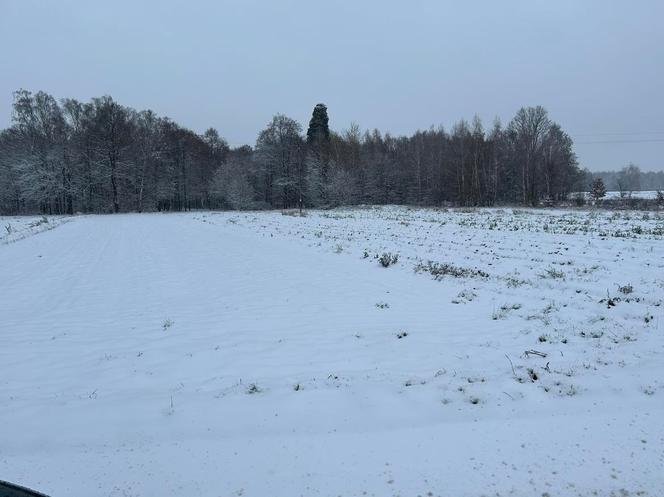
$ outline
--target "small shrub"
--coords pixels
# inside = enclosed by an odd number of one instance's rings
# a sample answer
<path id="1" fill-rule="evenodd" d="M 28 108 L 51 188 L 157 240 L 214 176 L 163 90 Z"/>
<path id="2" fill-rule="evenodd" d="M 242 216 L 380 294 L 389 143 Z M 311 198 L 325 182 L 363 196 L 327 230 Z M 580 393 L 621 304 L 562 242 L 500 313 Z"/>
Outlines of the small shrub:
<path id="1" fill-rule="evenodd" d="M 516 288 L 529 283 L 527 280 L 520 279 L 512 276 L 508 276 L 505 280 L 506 280 L 507 287 Z"/>
<path id="2" fill-rule="evenodd" d="M 253 383 L 252 383 L 247 387 L 246 392 L 248 394 L 254 394 L 259 393 L 262 391 L 258 386 L 257 384 Z"/>
<path id="3" fill-rule="evenodd" d="M 642 392 L 647 395 L 650 396 L 654 395 L 655 394 L 655 390 L 652 386 L 648 385 L 643 387 L 642 388 Z"/>
<path id="4" fill-rule="evenodd" d="M 620 292 L 627 295 L 627 294 L 631 294 L 633 291 L 633 286 L 630 284 L 626 284 L 628 285 L 620 286 L 618 288 L 619 292 Z"/>
<path id="5" fill-rule="evenodd" d="M 472 302 L 477 296 L 477 294 L 471 290 L 465 289 L 458 294 L 456 298 L 451 301 L 452 303 L 457 304 Z"/>
<path id="6" fill-rule="evenodd" d="M 565 273 L 552 267 L 550 267 L 545 270 L 545 272 L 540 274 L 540 278 L 562 279 L 566 278 L 565 277 Z"/>
<path id="7" fill-rule="evenodd" d="M 656 195 L 656 204 L 659 206 L 664 206 L 664 192 L 660 190 L 657 190 Z"/>
<path id="8" fill-rule="evenodd" d="M 607 289 L 607 298 L 603 299 L 600 300 L 599 303 L 606 303 L 608 308 L 614 307 L 621 301 L 620 297 L 611 297 Z"/>
<path id="9" fill-rule="evenodd" d="M 381 266 L 386 268 L 397 263 L 399 258 L 399 254 L 395 254 L 388 252 L 384 252 L 378 259 L 378 261 Z"/>
<path id="10" fill-rule="evenodd" d="M 492 319 L 495 320 L 501 319 L 505 319 L 512 310 L 518 310 L 522 307 L 521 304 L 504 304 L 500 306 L 499 312 L 494 309 L 492 315 Z"/>
<path id="11" fill-rule="evenodd" d="M 450 276 L 458 278 L 470 277 L 485 278 L 489 277 L 488 273 L 478 269 L 458 267 L 448 263 L 440 263 L 429 261 L 425 264 L 420 262 L 415 266 L 414 271 L 417 272 L 427 272 L 431 274 L 435 280 L 438 280 L 445 276 Z"/>

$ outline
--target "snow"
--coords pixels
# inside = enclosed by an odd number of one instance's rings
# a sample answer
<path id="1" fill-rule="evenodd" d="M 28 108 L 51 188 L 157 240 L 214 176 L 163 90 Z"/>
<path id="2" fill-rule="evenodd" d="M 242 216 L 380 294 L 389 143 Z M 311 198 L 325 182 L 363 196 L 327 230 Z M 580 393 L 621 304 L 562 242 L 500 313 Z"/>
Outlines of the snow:
<path id="1" fill-rule="evenodd" d="M 0 244 L 11 243 L 48 230 L 53 229 L 61 224 L 70 220 L 70 218 L 59 216 L 45 217 L 47 216 L 37 217 L 24 216 L 4 217 L 0 216 L 0 222 L 2 225 L 2 230 L 0 233 Z"/>
<path id="2" fill-rule="evenodd" d="M 0 218 L 3 225 L 11 223 L 22 236 L 3 233 L 0 242 L 0 477 L 57 496 L 416 496 L 522 496 L 661 495 L 664 490 L 664 325 L 662 321 L 664 293 L 664 215 L 654 212 L 470 209 L 443 210 L 384 207 L 308 212 L 306 217 L 280 212 L 148 214 L 55 218 Z M 485 272 L 489 277 L 442 275 L 438 280 L 414 267 L 429 261 Z M 384 269 L 375 258 L 386 252 L 399 253 L 399 262 Z"/>
<path id="3" fill-rule="evenodd" d="M 625 192 L 624 196 L 633 198 L 646 199 L 653 199 L 657 198 L 658 190 L 642 190 L 644 191 L 639 191 Z M 621 198 L 620 191 L 607 191 L 607 194 L 605 198 Z"/>
<path id="4" fill-rule="evenodd" d="M 632 191 L 633 192 L 625 191 L 622 196 L 620 191 L 615 191 L 607 191 L 603 199 L 619 199 L 623 198 L 648 199 L 656 199 L 658 191 L 654 190 Z M 571 195 L 572 198 L 576 196 L 580 193 L 583 193 L 586 199 L 592 198 L 590 192 L 578 192 Z"/>

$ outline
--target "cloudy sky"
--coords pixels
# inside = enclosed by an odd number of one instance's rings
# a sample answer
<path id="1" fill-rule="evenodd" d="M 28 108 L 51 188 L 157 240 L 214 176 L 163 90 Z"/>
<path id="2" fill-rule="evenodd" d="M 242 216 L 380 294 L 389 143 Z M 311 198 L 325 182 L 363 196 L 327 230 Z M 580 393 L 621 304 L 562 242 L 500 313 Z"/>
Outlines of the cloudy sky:
<path id="1" fill-rule="evenodd" d="M 342 130 L 354 121 L 363 127 L 403 134 L 432 125 L 450 127 L 455 121 L 478 114 L 488 127 L 496 116 L 506 123 L 521 106 L 542 104 L 574 139 L 581 164 L 593 170 L 620 168 L 631 160 L 646 170 L 664 169 L 664 2 L 660 0 L 455 1 L 431 0 L 300 1 L 214 0 L 186 1 L 0 0 L 0 128 L 10 125 L 12 92 L 19 88 L 47 91 L 55 96 L 83 99 L 108 93 L 121 103 L 140 109 L 149 108 L 199 132 L 213 125 L 232 145 L 253 144 L 257 133 L 276 112 L 286 113 L 305 125 L 316 102 L 328 104 L 332 128 Z"/>

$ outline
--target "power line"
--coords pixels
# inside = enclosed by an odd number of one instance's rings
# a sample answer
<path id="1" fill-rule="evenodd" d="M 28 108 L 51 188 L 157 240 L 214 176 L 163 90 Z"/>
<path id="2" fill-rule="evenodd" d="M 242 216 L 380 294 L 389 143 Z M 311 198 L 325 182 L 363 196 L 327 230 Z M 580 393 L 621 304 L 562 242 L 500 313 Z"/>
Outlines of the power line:
<path id="1" fill-rule="evenodd" d="M 659 139 L 647 139 L 625 140 L 603 140 L 580 142 L 575 142 L 576 145 L 595 144 L 621 144 L 632 143 L 649 143 L 664 142 L 664 138 Z"/>
<path id="2" fill-rule="evenodd" d="M 588 133 L 575 133 L 571 135 L 573 136 L 579 137 L 586 136 L 627 136 L 650 135 L 664 135 L 664 131 L 651 131 L 647 132 L 610 132 Z"/>

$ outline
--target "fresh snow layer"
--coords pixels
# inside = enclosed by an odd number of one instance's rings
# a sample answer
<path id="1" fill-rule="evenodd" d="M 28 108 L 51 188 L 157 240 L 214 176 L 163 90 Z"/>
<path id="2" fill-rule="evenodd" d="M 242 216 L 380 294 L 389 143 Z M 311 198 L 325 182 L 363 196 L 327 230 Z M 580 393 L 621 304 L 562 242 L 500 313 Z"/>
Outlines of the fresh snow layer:
<path id="1" fill-rule="evenodd" d="M 630 198 L 635 199 L 656 199 L 658 191 L 656 190 L 645 190 L 625 191 L 621 196 L 621 192 L 613 190 L 611 191 L 607 191 L 603 199 L 611 199 L 609 200 L 622 199 L 620 198 L 626 199 Z M 592 199 L 590 192 L 577 192 L 570 195 L 573 197 L 578 195 L 581 193 L 585 196 L 586 199 Z"/>
<path id="2" fill-rule="evenodd" d="M 542 210 L 442 210 L 387 207 L 309 212 L 306 217 L 271 212 L 158 214 L 0 219 L 14 227 L 0 237 L 0 477 L 58 497 L 245 496 L 593 496 L 664 496 L 664 216 L 658 213 Z M 399 254 L 398 263 L 384 269 L 376 259 L 385 252 Z M 461 272 L 434 277 L 427 270 L 448 263 Z"/>

